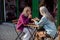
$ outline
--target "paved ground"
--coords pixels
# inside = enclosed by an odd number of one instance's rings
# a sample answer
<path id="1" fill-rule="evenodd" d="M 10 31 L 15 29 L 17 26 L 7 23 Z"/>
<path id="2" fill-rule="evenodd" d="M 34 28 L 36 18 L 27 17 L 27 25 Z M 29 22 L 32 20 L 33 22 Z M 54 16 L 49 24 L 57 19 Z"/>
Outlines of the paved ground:
<path id="1" fill-rule="evenodd" d="M 15 40 L 15 39 L 17 35 L 14 29 L 14 25 L 11 23 L 4 23 L 0 25 L 0 40 Z"/>

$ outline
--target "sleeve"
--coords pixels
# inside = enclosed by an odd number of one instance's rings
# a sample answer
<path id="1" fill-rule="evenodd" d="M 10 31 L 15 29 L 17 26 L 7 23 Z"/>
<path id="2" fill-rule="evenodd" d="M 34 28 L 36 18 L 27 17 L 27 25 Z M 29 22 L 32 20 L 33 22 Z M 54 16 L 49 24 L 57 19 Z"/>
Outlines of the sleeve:
<path id="1" fill-rule="evenodd" d="M 43 16 L 39 22 L 35 21 L 35 24 L 41 26 L 42 26 L 46 23 L 47 19 L 44 17 Z"/>
<path id="2" fill-rule="evenodd" d="M 22 20 L 23 25 L 24 24 L 28 24 L 29 22 L 29 18 L 25 18 L 23 15 Z"/>
<path id="3" fill-rule="evenodd" d="M 19 19 L 18 20 L 17 25 L 16 25 L 18 29 L 21 25 L 24 25 L 28 23 L 29 22 L 29 18 L 26 19 L 23 15 L 20 15 Z"/>

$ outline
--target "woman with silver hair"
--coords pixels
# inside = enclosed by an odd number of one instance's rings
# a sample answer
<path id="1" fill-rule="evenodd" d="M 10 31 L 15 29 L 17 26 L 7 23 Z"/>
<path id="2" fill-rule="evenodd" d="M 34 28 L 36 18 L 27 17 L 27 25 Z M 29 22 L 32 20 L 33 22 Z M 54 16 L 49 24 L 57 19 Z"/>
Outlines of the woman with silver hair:
<path id="1" fill-rule="evenodd" d="M 54 19 L 45 6 L 41 6 L 40 9 L 40 13 L 42 16 L 41 20 L 39 22 L 35 21 L 38 19 L 31 19 L 34 21 L 35 25 L 39 25 L 39 26 L 44 28 L 47 34 L 48 35 L 52 38 L 55 38 L 55 36 L 57 32 L 56 26 L 54 22 L 55 22 Z M 48 38 L 47 40 L 49 40 Z"/>

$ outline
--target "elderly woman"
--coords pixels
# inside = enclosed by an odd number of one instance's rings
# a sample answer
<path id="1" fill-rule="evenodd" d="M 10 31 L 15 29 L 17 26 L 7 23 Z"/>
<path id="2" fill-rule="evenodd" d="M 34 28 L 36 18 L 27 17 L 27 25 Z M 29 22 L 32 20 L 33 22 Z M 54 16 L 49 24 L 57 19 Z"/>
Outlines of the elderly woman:
<path id="1" fill-rule="evenodd" d="M 39 22 L 35 21 L 38 19 L 36 18 L 37 19 L 32 19 L 33 22 L 34 20 L 35 25 L 39 25 L 39 26 L 44 28 L 47 33 L 47 36 L 48 34 L 51 38 L 55 38 L 57 31 L 56 26 L 54 22 L 55 22 L 54 19 L 45 6 L 41 6 L 40 9 L 40 13 L 42 16 L 41 20 Z M 48 39 L 47 38 L 47 40 L 48 40 Z"/>

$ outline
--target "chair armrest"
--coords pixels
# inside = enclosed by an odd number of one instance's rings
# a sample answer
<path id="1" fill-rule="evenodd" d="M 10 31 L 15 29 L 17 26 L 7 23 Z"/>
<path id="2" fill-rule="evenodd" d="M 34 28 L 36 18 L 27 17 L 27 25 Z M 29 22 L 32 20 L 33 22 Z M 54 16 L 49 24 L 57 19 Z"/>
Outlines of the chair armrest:
<path id="1" fill-rule="evenodd" d="M 19 19 L 14 19 L 16 20 L 12 20 L 12 23 L 17 24 L 18 20 Z"/>

